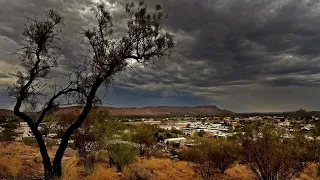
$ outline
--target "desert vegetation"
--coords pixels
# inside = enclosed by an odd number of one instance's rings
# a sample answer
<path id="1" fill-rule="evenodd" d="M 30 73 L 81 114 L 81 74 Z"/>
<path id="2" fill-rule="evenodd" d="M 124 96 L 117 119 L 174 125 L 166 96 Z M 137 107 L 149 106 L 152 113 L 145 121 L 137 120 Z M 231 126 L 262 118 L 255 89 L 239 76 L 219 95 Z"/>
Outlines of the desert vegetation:
<path id="1" fill-rule="evenodd" d="M 92 111 L 88 117 L 88 122 L 95 120 L 91 125 L 78 129 L 74 136 L 75 140 L 67 150 L 62 162 L 62 179 L 180 179 L 254 179 L 265 180 L 274 179 L 278 180 L 297 179 L 318 179 L 318 146 L 317 141 L 305 139 L 298 131 L 295 136 L 290 138 L 284 138 L 285 132 L 277 128 L 273 123 L 267 122 L 256 124 L 248 124 L 245 128 L 245 133 L 239 134 L 238 137 L 227 139 L 216 138 L 207 136 L 200 137 L 196 134 L 188 138 L 194 145 L 190 147 L 185 144 L 173 143 L 164 148 L 165 144 L 161 139 L 157 139 L 162 132 L 170 137 L 179 137 L 180 133 L 177 129 L 164 130 L 155 125 L 131 125 L 114 119 L 106 113 Z M 41 167 L 42 158 L 38 150 L 36 140 L 30 138 L 22 142 L 8 141 L 1 142 L 1 178 L 11 179 L 18 178 L 25 178 L 41 179 L 43 171 Z M 54 157 L 54 153 L 59 145 L 54 143 L 48 150 L 49 157 Z"/>

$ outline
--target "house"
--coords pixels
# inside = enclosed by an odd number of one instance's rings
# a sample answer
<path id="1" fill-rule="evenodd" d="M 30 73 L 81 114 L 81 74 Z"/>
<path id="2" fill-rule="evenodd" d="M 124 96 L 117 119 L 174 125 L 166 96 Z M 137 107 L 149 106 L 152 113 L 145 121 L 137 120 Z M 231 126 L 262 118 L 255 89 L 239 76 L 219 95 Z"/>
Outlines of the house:
<path id="1" fill-rule="evenodd" d="M 284 121 L 286 122 L 282 122 L 278 123 L 278 126 L 285 127 L 290 126 L 290 122 L 288 121 Z"/>
<path id="2" fill-rule="evenodd" d="M 164 140 L 165 145 L 166 144 L 175 143 L 183 143 L 183 145 L 186 141 L 186 138 L 182 137 L 178 137 L 180 138 L 169 138 Z"/>
<path id="3" fill-rule="evenodd" d="M 190 136 L 194 134 L 196 131 L 194 128 L 183 128 L 182 132 L 186 135 L 190 135 Z"/>

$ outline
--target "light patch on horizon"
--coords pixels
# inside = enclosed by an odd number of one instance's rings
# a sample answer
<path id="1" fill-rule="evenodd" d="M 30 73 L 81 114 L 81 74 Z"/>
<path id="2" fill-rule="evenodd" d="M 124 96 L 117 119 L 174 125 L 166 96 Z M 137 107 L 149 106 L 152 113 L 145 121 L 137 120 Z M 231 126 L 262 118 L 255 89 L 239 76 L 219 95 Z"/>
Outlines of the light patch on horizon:
<path id="1" fill-rule="evenodd" d="M 22 68 L 18 65 L 16 65 L 10 64 L 4 61 L 0 60 L 0 86 L 8 85 L 12 85 L 16 80 L 16 78 L 12 75 Z"/>

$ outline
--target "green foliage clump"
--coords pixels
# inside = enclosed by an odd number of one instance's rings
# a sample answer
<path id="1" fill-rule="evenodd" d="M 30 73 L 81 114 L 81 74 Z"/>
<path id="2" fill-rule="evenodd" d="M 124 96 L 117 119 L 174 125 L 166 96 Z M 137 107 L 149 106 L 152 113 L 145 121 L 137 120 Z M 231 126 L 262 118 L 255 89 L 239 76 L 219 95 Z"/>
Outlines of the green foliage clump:
<path id="1" fill-rule="evenodd" d="M 30 137 L 25 137 L 27 138 L 23 138 L 22 141 L 25 145 L 32 146 L 37 146 L 37 142 L 34 138 Z"/>
<path id="2" fill-rule="evenodd" d="M 201 139 L 199 144 L 187 150 L 185 150 L 179 153 L 179 158 L 183 160 L 192 161 L 198 165 L 198 169 L 201 175 L 204 179 L 208 180 L 213 178 L 216 171 L 218 171 L 223 174 L 228 169 L 235 164 L 235 162 L 239 159 L 241 151 L 241 147 L 231 141 L 223 139 Z"/>
<path id="3" fill-rule="evenodd" d="M 156 129 L 156 127 L 151 125 L 140 125 L 142 126 L 138 126 L 134 134 L 133 135 L 133 141 L 136 143 L 145 145 L 149 147 L 155 143 L 156 141 L 155 133 Z"/>
<path id="4" fill-rule="evenodd" d="M 155 134 L 154 132 L 156 139 L 157 137 L 157 141 L 163 141 L 168 138 L 176 138 L 184 134 L 183 133 L 181 130 L 178 130 L 174 128 L 170 129 L 172 130 L 167 130 L 159 128 L 155 131 Z"/>
<path id="5" fill-rule="evenodd" d="M 131 164 L 134 161 L 138 154 L 138 149 L 132 145 L 128 143 L 122 142 L 118 142 L 120 143 L 112 143 L 107 146 L 108 153 L 110 160 L 116 167 L 119 172 L 122 172 L 123 168 L 127 165 Z"/>
<path id="6" fill-rule="evenodd" d="M 15 138 L 17 134 L 16 135 L 15 129 L 17 129 L 19 125 L 19 120 L 16 118 L 10 118 L 2 117 L 4 118 L 0 118 L 0 141 L 13 141 Z"/>
<path id="7" fill-rule="evenodd" d="M 155 126 L 151 125 L 139 125 L 132 136 L 133 142 L 134 142 L 140 145 L 139 149 L 140 155 L 145 155 L 149 157 L 151 155 L 151 151 L 152 145 L 154 145 L 155 144 L 157 140 L 155 136 L 155 132 L 157 129 Z"/>

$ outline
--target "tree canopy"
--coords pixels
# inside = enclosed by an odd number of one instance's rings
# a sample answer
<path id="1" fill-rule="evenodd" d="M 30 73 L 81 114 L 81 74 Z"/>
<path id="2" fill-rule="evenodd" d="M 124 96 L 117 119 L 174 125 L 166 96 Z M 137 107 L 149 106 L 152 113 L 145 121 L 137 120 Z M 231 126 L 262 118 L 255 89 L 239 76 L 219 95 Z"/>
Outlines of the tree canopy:
<path id="1" fill-rule="evenodd" d="M 61 57 L 61 50 L 58 43 L 60 38 L 61 27 L 65 22 L 62 16 L 56 10 L 49 10 L 46 14 L 46 18 L 42 20 L 27 18 L 27 22 L 26 27 L 23 32 L 24 40 L 24 44 L 20 51 L 16 53 L 21 61 L 23 70 L 16 72 L 17 82 L 8 88 L 10 95 L 16 98 L 16 103 L 14 109 L 14 114 L 25 121 L 29 126 L 35 137 L 38 143 L 43 160 L 45 172 L 45 178 L 49 179 L 55 176 L 61 177 L 61 161 L 68 144 L 69 139 L 75 130 L 76 130 L 82 125 L 94 104 L 102 102 L 97 95 L 97 91 L 103 83 L 107 88 L 119 73 L 124 71 L 129 65 L 128 61 L 133 60 L 138 63 L 147 64 L 157 59 L 164 58 L 170 54 L 170 49 L 174 48 L 173 36 L 161 27 L 161 22 L 165 17 L 160 5 L 156 5 L 154 12 L 149 12 L 145 3 L 141 1 L 137 4 L 133 3 L 127 3 L 125 10 L 127 26 L 123 35 L 119 36 L 114 34 L 114 25 L 112 15 L 106 7 L 105 3 L 98 3 L 92 8 L 93 18 L 93 25 L 81 32 L 84 43 L 88 44 L 89 53 L 87 57 L 84 57 L 85 61 L 84 65 L 76 68 L 66 75 L 69 83 L 63 84 L 57 84 L 50 82 L 53 78 L 51 73 L 53 69 L 59 66 L 59 57 Z M 62 136 L 60 145 L 56 153 L 52 164 L 48 154 L 42 135 L 38 129 L 39 126 L 49 112 L 61 104 L 66 105 L 80 105 L 83 107 L 76 119 L 70 124 Z M 26 107 L 37 112 L 37 116 L 32 116 L 21 109 Z M 47 93 L 48 89 L 53 91 Z"/>

